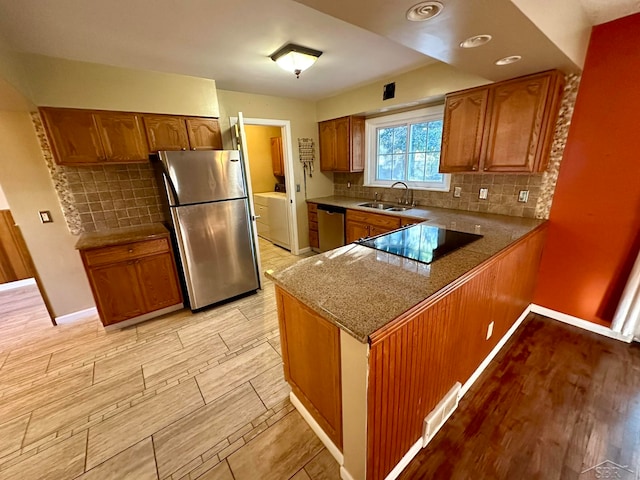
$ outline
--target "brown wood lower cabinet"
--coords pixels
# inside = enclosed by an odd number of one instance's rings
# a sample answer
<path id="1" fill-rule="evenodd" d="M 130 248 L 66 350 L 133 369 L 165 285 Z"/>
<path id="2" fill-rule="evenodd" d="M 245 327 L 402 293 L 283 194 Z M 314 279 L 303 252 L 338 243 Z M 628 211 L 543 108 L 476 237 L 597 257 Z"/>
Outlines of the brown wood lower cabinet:
<path id="1" fill-rule="evenodd" d="M 317 203 L 307 203 L 308 212 L 309 234 L 309 244 L 312 249 L 319 249 L 319 237 L 318 226 L 317 207 Z"/>
<path id="2" fill-rule="evenodd" d="M 118 245 L 81 250 L 82 257 L 99 314 L 104 325 L 110 325 L 137 317 L 181 303 L 182 299 L 176 268 L 168 237 L 159 239 L 146 240 Z"/>
<path id="3" fill-rule="evenodd" d="M 348 209 L 346 215 L 346 239 L 347 243 L 351 243 L 365 237 L 380 235 L 396 229 L 400 228 L 401 224 L 401 218 L 397 216 L 386 215 L 366 212 Z"/>
<path id="4" fill-rule="evenodd" d="M 340 356 L 340 335 L 339 328 L 324 319 L 278 287 L 276 287 L 282 354 L 284 363 L 284 374 L 294 393 L 338 448 L 342 449 L 342 410 Z"/>

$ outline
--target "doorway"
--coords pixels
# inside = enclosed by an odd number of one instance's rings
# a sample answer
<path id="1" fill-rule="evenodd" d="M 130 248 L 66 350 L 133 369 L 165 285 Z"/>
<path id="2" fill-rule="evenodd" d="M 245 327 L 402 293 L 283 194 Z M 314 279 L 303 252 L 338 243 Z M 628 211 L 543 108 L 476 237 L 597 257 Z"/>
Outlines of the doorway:
<path id="1" fill-rule="evenodd" d="M 245 134 L 252 190 L 256 215 L 260 215 L 261 205 L 266 205 L 268 222 L 261 222 L 264 218 L 257 219 L 258 235 L 274 244 L 290 250 L 293 255 L 299 255 L 298 239 L 297 214 L 295 199 L 295 185 L 292 143 L 290 131 L 290 122 L 287 120 L 244 118 Z M 281 192 L 277 192 L 285 199 L 281 207 L 285 213 L 271 215 L 271 207 L 268 203 L 270 194 L 274 193 L 276 189 L 276 184 Z M 288 230 L 288 242 L 281 242 L 283 230 Z M 232 127 L 239 122 L 237 117 L 230 117 L 230 123 Z M 272 203 L 278 204 L 277 195 L 273 195 Z M 275 162 L 279 154 L 282 162 L 280 166 Z M 271 234 L 272 224 L 274 229 L 276 236 Z M 275 175 L 280 172 L 284 175 Z"/>

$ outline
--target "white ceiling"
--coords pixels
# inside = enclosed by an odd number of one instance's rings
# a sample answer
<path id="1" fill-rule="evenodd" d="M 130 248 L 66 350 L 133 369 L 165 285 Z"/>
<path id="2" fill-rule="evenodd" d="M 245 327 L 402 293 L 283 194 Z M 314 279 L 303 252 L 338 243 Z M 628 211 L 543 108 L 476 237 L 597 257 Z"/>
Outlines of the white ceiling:
<path id="1" fill-rule="evenodd" d="M 414 0 L 208 0 L 109 0 L 100 2 L 83 0 L 0 0 L 0 30 L 16 50 L 58 57 L 135 68 L 162 71 L 215 79 L 219 88 L 224 89 L 314 100 L 333 95 L 345 90 L 440 60 L 489 79 L 496 80 L 550 68 L 576 70 L 577 66 L 508 0 L 443 0 L 445 11 L 430 22 L 412 24 L 404 19 L 404 13 Z M 279 69 L 268 56 L 289 41 L 325 52 L 318 62 L 298 79 Z M 640 10 L 640 0 L 579 0 L 593 24 L 602 23 Z M 495 37 L 491 43 L 473 51 L 464 51 L 456 47 L 467 35 L 490 32 Z M 524 61 L 499 69 L 492 64 L 496 59 L 514 53 L 523 54 Z"/>
<path id="2" fill-rule="evenodd" d="M 435 62 L 428 57 L 373 33 L 351 25 L 290 0 L 109 0 L 100 2 L 83 0 L 0 0 L 0 28 L 10 44 L 18 50 L 45 55 L 125 67 L 162 71 L 215 79 L 220 89 L 311 99 L 323 98 L 396 72 L 406 71 Z M 280 69 L 268 56 L 289 41 L 324 52 L 319 61 L 299 78 Z"/>
<path id="3" fill-rule="evenodd" d="M 597 25 L 611 21 L 631 14 L 640 12 L 640 0 L 579 0 L 593 25 Z"/>

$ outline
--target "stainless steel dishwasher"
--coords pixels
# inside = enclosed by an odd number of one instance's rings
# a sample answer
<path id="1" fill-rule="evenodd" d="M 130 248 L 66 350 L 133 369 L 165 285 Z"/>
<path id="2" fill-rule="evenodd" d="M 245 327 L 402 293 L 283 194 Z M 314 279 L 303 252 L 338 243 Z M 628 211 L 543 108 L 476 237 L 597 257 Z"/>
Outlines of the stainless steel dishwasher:
<path id="1" fill-rule="evenodd" d="M 345 216 L 346 210 L 345 208 L 319 204 L 317 208 L 318 218 L 319 251 L 324 252 L 345 245 Z"/>

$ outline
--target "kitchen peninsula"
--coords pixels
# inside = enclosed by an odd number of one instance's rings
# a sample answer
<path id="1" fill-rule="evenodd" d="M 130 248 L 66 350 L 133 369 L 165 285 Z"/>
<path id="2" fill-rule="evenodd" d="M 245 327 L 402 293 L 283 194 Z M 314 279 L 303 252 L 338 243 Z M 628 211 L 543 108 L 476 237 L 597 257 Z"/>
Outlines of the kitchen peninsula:
<path id="1" fill-rule="evenodd" d="M 545 221 L 435 208 L 415 208 L 399 213 L 400 217 L 427 220 L 424 224 L 470 234 L 479 234 L 483 237 L 428 264 L 357 244 L 351 244 L 299 262 L 283 271 L 268 274 L 275 281 L 285 375 L 292 388 L 292 400 L 323 439 L 340 464 L 343 478 L 382 480 L 394 471 L 405 455 L 412 456 L 429 440 L 457 403 L 457 399 L 474 380 L 474 373 L 512 331 L 530 303 L 546 230 Z M 365 209 L 356 198 L 328 197 L 312 201 L 357 210 Z M 443 413 L 437 405 L 453 391 L 455 402 Z M 431 431 L 425 432 L 425 420 L 436 409 L 441 417 L 430 424 Z"/>

